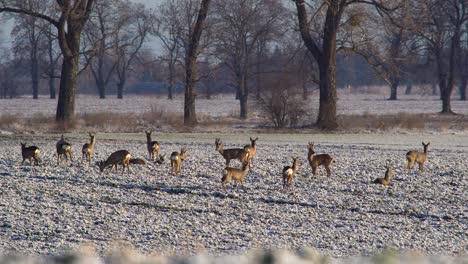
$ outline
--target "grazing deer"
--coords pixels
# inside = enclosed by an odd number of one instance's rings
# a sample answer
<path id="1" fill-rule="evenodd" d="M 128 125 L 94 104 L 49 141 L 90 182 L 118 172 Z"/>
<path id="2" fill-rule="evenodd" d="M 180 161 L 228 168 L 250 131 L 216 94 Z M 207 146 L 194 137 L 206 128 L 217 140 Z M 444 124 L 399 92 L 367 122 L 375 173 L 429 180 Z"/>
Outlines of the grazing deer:
<path id="1" fill-rule="evenodd" d="M 286 166 L 284 167 L 282 172 L 283 184 L 283 188 L 290 187 L 294 188 L 293 185 L 293 179 L 296 172 L 299 166 L 299 162 L 298 158 L 294 158 L 293 156 L 293 165 L 291 166 Z"/>
<path id="2" fill-rule="evenodd" d="M 215 138 L 216 151 L 218 151 L 223 157 L 226 161 L 226 167 L 228 167 L 230 163 L 230 160 L 235 159 L 239 160 L 244 166 L 249 160 L 249 152 L 248 152 L 243 149 L 238 148 L 232 149 L 223 149 L 222 143 L 218 137 L 216 140 Z"/>
<path id="3" fill-rule="evenodd" d="M 253 139 L 250 137 L 251 144 L 249 145 L 245 145 L 244 148 L 245 151 L 248 152 L 249 156 L 249 161 L 251 165 L 253 165 L 254 157 L 256 153 L 256 142 L 258 139 L 258 137 L 254 139 Z"/>
<path id="4" fill-rule="evenodd" d="M 336 161 L 328 154 L 319 154 L 315 155 L 314 147 L 314 143 L 310 142 L 309 141 L 308 150 L 308 159 L 309 163 L 312 168 L 313 175 L 316 176 L 318 171 L 318 167 L 320 166 L 324 166 L 327 172 L 327 176 L 331 178 L 331 164 Z"/>
<path id="5" fill-rule="evenodd" d="M 171 170 L 174 176 L 175 175 L 179 175 L 181 171 L 182 162 L 187 158 L 186 153 L 186 149 L 184 148 L 182 148 L 180 152 L 172 152 L 171 157 L 170 155 L 171 165 Z"/>
<path id="6" fill-rule="evenodd" d="M 247 162 L 247 163 L 243 165 L 242 169 L 227 167 L 224 169 L 223 174 L 221 181 L 222 187 L 225 192 L 226 190 L 226 184 L 232 180 L 236 181 L 235 182 L 234 188 L 235 186 L 237 189 L 238 183 L 239 182 L 240 182 L 242 187 L 244 187 L 244 182 L 245 176 L 249 170 L 250 168 L 250 162 Z"/>
<path id="7" fill-rule="evenodd" d="M 146 161 L 140 158 L 133 158 L 129 160 L 129 164 L 142 165 L 146 165 Z"/>
<path id="8" fill-rule="evenodd" d="M 151 137 L 152 133 L 152 131 L 145 131 L 147 139 L 147 148 L 149 156 L 149 159 L 153 161 L 154 163 L 155 159 L 158 159 L 159 157 L 160 146 L 159 142 L 155 141 L 152 141 Z"/>
<path id="9" fill-rule="evenodd" d="M 430 144 L 430 142 L 429 141 L 426 145 L 423 141 L 422 143 L 424 150 L 424 152 L 412 151 L 407 152 L 406 157 L 407 161 L 408 161 L 407 168 L 408 174 L 416 161 L 417 164 L 418 162 L 419 168 L 419 173 L 422 173 L 424 170 L 424 163 L 426 162 L 428 154 L 428 148 Z"/>
<path id="10" fill-rule="evenodd" d="M 159 154 L 159 158 L 155 161 L 155 163 L 162 164 L 165 160 L 165 155 Z"/>
<path id="11" fill-rule="evenodd" d="M 392 168 L 387 164 L 385 168 L 386 168 L 385 177 L 383 178 L 378 178 L 373 181 L 373 183 L 377 184 L 381 184 L 385 186 L 388 186 L 390 182 L 390 181 L 393 177 Z"/>
<path id="12" fill-rule="evenodd" d="M 116 172 L 120 163 L 123 167 L 122 172 L 122 175 L 125 171 L 125 167 L 127 167 L 127 172 L 130 172 L 130 168 L 129 165 L 131 158 L 130 152 L 126 150 L 118 150 L 110 155 L 105 161 L 100 161 L 96 163 L 99 167 L 101 174 L 105 168 L 109 166 L 111 166 L 111 170 L 115 167 Z"/>
<path id="13" fill-rule="evenodd" d="M 90 167 L 94 153 L 95 138 L 95 134 L 89 133 L 90 141 L 90 143 L 85 143 L 82 148 L 82 162 L 86 159 L 88 160 Z"/>
<path id="14" fill-rule="evenodd" d="M 21 142 L 21 152 L 23 160 L 22 159 L 21 165 L 23 165 L 25 160 L 28 159 L 30 164 L 30 165 L 34 165 L 38 166 L 38 158 L 40 154 L 40 150 L 38 147 L 34 146 L 32 146 L 26 147 L 26 144 Z M 34 162 L 31 161 L 35 160 L 34 161 Z"/>
<path id="15" fill-rule="evenodd" d="M 59 165 L 60 157 L 63 156 L 64 156 L 67 161 L 69 157 L 72 163 L 73 161 L 71 144 L 65 141 L 64 136 L 62 135 L 60 140 L 56 143 L 57 159 L 57 166 Z"/>

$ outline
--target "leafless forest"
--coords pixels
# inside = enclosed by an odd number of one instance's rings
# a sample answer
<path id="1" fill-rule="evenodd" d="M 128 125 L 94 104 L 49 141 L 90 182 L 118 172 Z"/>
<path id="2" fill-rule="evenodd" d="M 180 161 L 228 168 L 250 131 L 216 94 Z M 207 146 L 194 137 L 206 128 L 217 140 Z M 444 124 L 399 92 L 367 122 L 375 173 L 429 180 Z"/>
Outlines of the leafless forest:
<path id="1" fill-rule="evenodd" d="M 468 104 L 466 98 L 468 74 L 468 1 L 460 0 L 161 0 L 156 2 L 129 0 L 0 0 L 0 199 L 0 263 L 416 263 L 467 263 Z M 40 260 L 9 256 L 28 254 Z M 77 255 L 61 257 L 70 252 Z M 268 250 L 252 253 L 248 250 Z"/>
<path id="2" fill-rule="evenodd" d="M 236 115 L 240 121 L 248 119 L 261 107 L 269 114 L 270 125 L 276 127 L 295 127 L 303 116 L 307 116 L 308 123 L 326 129 L 340 128 L 339 112 L 337 108 L 338 91 L 360 91 L 366 87 L 381 87 L 370 91 L 377 93 L 384 91 L 388 100 L 398 100 L 401 95 L 431 95 L 440 99 L 440 109 L 425 114 L 443 113 L 449 115 L 454 113 L 451 101 L 466 101 L 468 53 L 468 20 L 466 2 L 459 0 L 443 0 L 391 1 L 381 0 L 291 1 L 265 0 L 243 1 L 191 1 L 187 0 L 163 1 L 154 9 L 126 0 L 53 1 L 45 0 L 12 1 L 1 0 L 2 21 L 14 21 L 13 29 L 1 28 L 4 37 L 9 34 L 12 41 L 11 47 L 2 50 L 0 60 L 1 98 L 32 98 L 40 100 L 53 99 L 46 103 L 55 105 L 55 119 L 59 124 L 71 124 L 77 120 L 76 98 L 80 93 L 102 99 L 112 97 L 121 98 L 134 95 L 166 97 L 168 101 L 183 95 L 183 105 L 180 109 L 184 126 L 193 127 L 200 121 L 195 106 L 199 99 L 215 100 L 220 94 L 231 94 L 237 100 L 238 108 Z M 309 112 L 311 101 L 317 110 L 313 113 Z M 158 100 L 159 107 L 163 108 L 166 102 Z"/>

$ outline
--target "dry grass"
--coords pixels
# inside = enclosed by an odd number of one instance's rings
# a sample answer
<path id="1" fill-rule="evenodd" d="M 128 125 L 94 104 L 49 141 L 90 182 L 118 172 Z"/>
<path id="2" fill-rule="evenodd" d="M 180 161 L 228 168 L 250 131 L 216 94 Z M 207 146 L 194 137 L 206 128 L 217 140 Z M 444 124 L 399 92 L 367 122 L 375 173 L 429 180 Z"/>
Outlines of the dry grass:
<path id="1" fill-rule="evenodd" d="M 393 130 L 435 130 L 439 131 L 454 130 L 468 130 L 468 117 L 463 115 L 452 115 L 430 114 L 416 114 L 400 113 L 393 115 L 373 115 L 366 113 L 359 115 L 343 115 L 338 117 L 339 127 L 344 130 L 358 131 L 365 130 L 380 130 L 384 131 Z"/>

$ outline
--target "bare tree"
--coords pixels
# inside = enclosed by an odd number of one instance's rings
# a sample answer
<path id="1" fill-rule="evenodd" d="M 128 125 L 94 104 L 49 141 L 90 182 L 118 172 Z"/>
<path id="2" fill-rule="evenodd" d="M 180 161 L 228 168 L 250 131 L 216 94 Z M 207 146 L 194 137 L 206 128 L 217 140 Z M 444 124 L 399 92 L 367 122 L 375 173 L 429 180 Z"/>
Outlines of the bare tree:
<path id="1" fill-rule="evenodd" d="M 176 77 L 176 65 L 183 57 L 183 49 L 185 34 L 186 23 L 184 23 L 185 18 L 183 16 L 192 13 L 192 12 L 182 9 L 187 6 L 184 0 L 170 0 L 161 4 L 158 8 L 156 16 L 155 34 L 161 41 L 164 53 L 160 58 L 167 64 L 168 72 L 167 80 L 168 86 L 168 99 L 173 99 L 173 88 Z M 193 23 L 191 20 L 190 25 Z"/>
<path id="2" fill-rule="evenodd" d="M 336 105 L 337 101 L 336 84 L 336 65 L 337 43 L 337 34 L 340 27 L 341 20 L 347 8 L 351 6 L 361 4 L 365 5 L 369 4 L 385 10 L 390 11 L 390 9 L 384 5 L 384 1 L 372 0 L 367 1 L 355 0 L 329 0 L 319 1 L 319 4 L 307 4 L 305 0 L 293 0 L 296 6 L 300 33 L 307 49 L 309 50 L 317 62 L 319 70 L 319 79 L 320 99 L 317 125 L 321 128 L 326 129 L 335 129 L 338 127 Z M 311 24 L 312 22 L 318 26 L 322 26 L 322 29 L 317 32 L 317 34 L 312 31 Z M 312 9 L 313 13 L 312 17 L 308 17 L 308 9 Z"/>
<path id="3" fill-rule="evenodd" d="M 350 10 L 350 18 L 353 22 L 343 26 L 345 30 L 347 38 L 342 41 L 346 43 L 345 46 L 363 57 L 373 69 L 375 73 L 389 85 L 390 89 L 390 95 L 389 100 L 397 100 L 397 90 L 404 77 L 409 77 L 405 72 L 414 57 L 414 53 L 417 47 L 410 31 L 408 30 L 411 26 L 411 20 L 409 17 L 410 8 L 403 7 L 389 14 L 380 13 L 370 9 Z M 362 19 L 365 17 L 369 19 Z"/>
<path id="4" fill-rule="evenodd" d="M 419 22 L 414 29 L 425 43 L 427 44 L 428 48 L 435 57 L 437 68 L 438 81 L 442 103 L 442 114 L 452 114 L 451 103 L 451 96 L 455 83 L 457 61 L 456 57 L 459 52 L 463 27 L 468 20 L 468 2 L 461 0 L 422 0 L 415 4 L 413 8 L 416 12 L 414 20 Z"/>
<path id="5" fill-rule="evenodd" d="M 102 99 L 106 98 L 106 91 L 117 64 L 112 55 L 115 45 L 114 40 L 116 39 L 114 36 L 119 26 L 118 22 L 120 17 L 125 15 L 128 11 L 118 7 L 124 4 L 130 4 L 126 1 L 122 0 L 102 0 L 95 3 L 92 13 L 91 12 L 89 21 L 85 27 L 84 32 L 84 42 L 89 45 L 90 52 L 85 52 L 84 54 L 89 62 L 90 70 L 95 81 L 99 96 Z"/>
<path id="6" fill-rule="evenodd" d="M 50 99 L 56 99 L 56 79 L 60 77 L 57 72 L 57 66 L 62 56 L 57 46 L 57 36 L 55 28 L 51 24 L 47 24 L 44 31 L 46 45 L 47 55 L 47 62 L 45 66 L 44 73 L 44 78 L 48 79 Z"/>
<path id="7" fill-rule="evenodd" d="M 40 63 L 42 54 L 41 43 L 44 38 L 43 24 L 45 22 L 36 17 L 22 14 L 15 17 L 15 23 L 11 34 L 14 39 L 13 45 L 13 49 L 20 51 L 18 54 L 24 56 L 24 51 L 28 51 L 28 57 L 30 72 L 33 99 L 38 99 L 39 93 L 39 82 L 41 75 L 40 70 Z M 41 10 L 46 8 L 46 2 L 43 0 L 27 0 L 24 4 L 30 9 L 37 10 Z"/>
<path id="8" fill-rule="evenodd" d="M 47 21 L 57 28 L 59 45 L 63 55 L 58 102 L 56 114 L 56 121 L 68 123 L 74 119 L 76 86 L 79 68 L 80 44 L 81 34 L 84 27 L 87 22 L 95 0 L 57 0 L 56 5 L 60 12 L 59 17 L 53 17 L 42 12 L 42 10 L 34 10 L 19 1 L 11 0 L 0 0 L 0 13 L 5 12 L 30 15 Z"/>
<path id="9" fill-rule="evenodd" d="M 215 32 L 216 42 L 216 54 L 232 71 L 235 79 L 234 84 L 237 90 L 237 94 L 240 104 L 240 117 L 244 119 L 248 117 L 248 109 L 247 104 L 249 92 L 248 87 L 249 78 L 255 73 L 254 64 L 257 61 L 252 59 L 256 54 L 258 59 L 272 34 L 280 30 L 280 26 L 281 20 L 285 14 L 284 9 L 279 1 L 268 0 L 227 0 L 215 2 L 214 9 L 217 19 L 215 23 L 216 27 Z"/>
<path id="10" fill-rule="evenodd" d="M 122 99 L 128 73 L 132 67 L 136 57 L 142 48 L 152 27 L 154 17 L 140 4 L 131 4 L 127 2 L 127 3 L 121 5 L 119 9 L 126 10 L 124 14 L 121 15 L 115 41 L 116 70 L 117 98 Z"/>
<path id="11" fill-rule="evenodd" d="M 186 72 L 185 81 L 184 112 L 184 126 L 193 126 L 197 124 L 197 121 L 195 109 L 195 86 L 197 79 L 197 71 L 196 67 L 199 50 L 200 39 L 203 31 L 204 23 L 206 19 L 208 12 L 209 7 L 211 0 L 202 0 L 198 13 L 197 18 L 195 24 L 191 29 L 189 34 L 190 39 L 187 47 L 185 51 L 185 68 Z"/>

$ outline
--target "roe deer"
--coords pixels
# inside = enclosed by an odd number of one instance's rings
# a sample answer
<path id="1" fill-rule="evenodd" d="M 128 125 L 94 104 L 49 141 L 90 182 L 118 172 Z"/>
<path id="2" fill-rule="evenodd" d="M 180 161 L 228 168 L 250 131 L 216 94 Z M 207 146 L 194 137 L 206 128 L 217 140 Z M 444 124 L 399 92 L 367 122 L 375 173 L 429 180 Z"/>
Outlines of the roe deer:
<path id="1" fill-rule="evenodd" d="M 57 159 L 57 166 L 59 165 L 60 157 L 63 156 L 64 156 L 67 161 L 69 157 L 72 163 L 73 161 L 71 144 L 65 141 L 64 136 L 62 135 L 60 140 L 56 143 Z"/>
<path id="2" fill-rule="evenodd" d="M 184 148 L 182 148 L 180 152 L 172 152 L 171 157 L 170 155 L 171 165 L 171 170 L 174 176 L 175 175 L 179 175 L 181 171 L 182 162 L 187 158 L 186 153 L 186 149 Z"/>
<path id="3" fill-rule="evenodd" d="M 149 156 L 149 160 L 156 161 L 154 160 L 159 158 L 160 145 L 159 142 L 155 141 L 152 141 L 151 137 L 152 133 L 152 131 L 145 131 L 147 139 L 147 148 Z"/>
<path id="4" fill-rule="evenodd" d="M 387 164 L 385 168 L 386 168 L 385 177 L 383 178 L 378 178 L 373 181 L 373 183 L 377 184 L 381 184 L 385 186 L 388 186 L 390 182 L 390 181 L 393 177 L 392 168 Z"/>
<path id="5" fill-rule="evenodd" d="M 318 171 L 318 167 L 320 166 L 324 166 L 327 172 L 327 176 L 331 178 L 331 164 L 336 161 L 328 154 L 319 154 L 315 155 L 314 147 L 314 143 L 309 142 L 308 149 L 308 159 L 309 163 L 312 168 L 313 175 L 316 176 Z"/>
<path id="6" fill-rule="evenodd" d="M 422 173 L 424 170 L 424 163 L 426 162 L 428 154 L 428 148 L 430 144 L 430 142 L 429 141 L 426 145 L 423 141 L 422 143 L 424 150 L 424 152 L 412 151 L 407 152 L 406 157 L 407 161 L 408 161 L 407 168 L 408 174 L 416 161 L 417 164 L 418 162 L 419 168 L 419 173 Z"/>
<path id="7" fill-rule="evenodd" d="M 155 161 L 155 163 L 162 164 L 165 160 L 165 155 L 159 154 L 159 158 Z"/>
<path id="8" fill-rule="evenodd" d="M 294 158 L 293 156 L 293 165 L 291 166 L 286 166 L 284 167 L 282 172 L 283 184 L 283 188 L 289 187 L 293 187 L 293 179 L 296 172 L 299 166 L 299 162 L 298 158 Z"/>
<path id="9" fill-rule="evenodd" d="M 28 159 L 30 164 L 30 165 L 34 165 L 38 166 L 38 158 L 40 154 L 40 150 L 38 147 L 34 146 L 32 146 L 26 147 L 26 144 L 21 142 L 21 152 L 23 160 L 22 159 L 21 165 L 23 165 L 25 160 Z M 35 160 L 34 161 L 34 162 L 31 161 Z"/>
<path id="10" fill-rule="evenodd" d="M 90 143 L 85 143 L 82 148 L 82 162 L 86 159 L 88 160 L 89 164 L 90 167 L 94 153 L 95 138 L 95 134 L 89 133 L 90 141 Z"/>
<path id="11" fill-rule="evenodd" d="M 96 163 L 99 167 L 101 173 L 103 172 L 106 167 L 111 166 L 111 171 L 114 166 L 116 171 L 117 171 L 117 166 L 121 164 L 123 166 L 122 173 L 122 175 L 125 171 L 125 167 L 127 167 L 127 172 L 130 172 L 130 168 L 129 165 L 131 157 L 129 151 L 125 150 L 118 150 L 110 155 L 107 159 L 106 161 L 100 161 Z"/>
<path id="12" fill-rule="evenodd" d="M 216 151 L 218 151 L 223 157 L 226 161 L 226 167 L 228 167 L 230 163 L 230 160 L 235 159 L 239 160 L 243 165 L 247 164 L 247 163 L 249 159 L 249 153 L 243 149 L 238 148 L 232 149 L 223 149 L 222 143 L 218 137 L 216 140 L 215 138 Z"/>
<path id="13" fill-rule="evenodd" d="M 146 165 L 146 161 L 142 159 L 138 158 L 133 158 L 129 160 L 129 164 L 142 165 Z"/>
<path id="14" fill-rule="evenodd" d="M 251 165 L 253 165 L 254 157 L 256 153 L 256 142 L 258 139 L 258 137 L 254 139 L 253 139 L 250 137 L 251 144 L 249 145 L 245 145 L 244 148 L 245 151 L 248 152 L 249 156 L 249 161 Z"/>
<path id="15" fill-rule="evenodd" d="M 222 187 L 225 192 L 226 190 L 226 184 L 232 180 L 236 181 L 235 182 L 234 188 L 235 186 L 237 189 L 238 183 L 239 182 L 240 182 L 242 187 L 244 187 L 243 183 L 244 183 L 245 176 L 249 170 L 250 168 L 250 162 L 247 162 L 247 163 L 243 165 L 242 169 L 227 167 L 224 169 L 223 174 L 221 181 Z"/>

